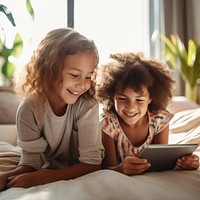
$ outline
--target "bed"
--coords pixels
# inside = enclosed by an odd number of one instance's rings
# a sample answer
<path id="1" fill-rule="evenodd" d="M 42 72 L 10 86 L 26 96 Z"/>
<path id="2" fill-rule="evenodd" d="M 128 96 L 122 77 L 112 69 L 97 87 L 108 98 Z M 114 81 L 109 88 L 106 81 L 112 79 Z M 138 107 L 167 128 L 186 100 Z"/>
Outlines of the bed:
<path id="1" fill-rule="evenodd" d="M 147 200 L 145 199 L 154 200 L 200 200 L 200 167 L 198 170 L 186 171 L 179 171 L 175 170 L 158 172 L 147 172 L 141 175 L 128 176 L 109 170 L 100 170 L 86 175 L 73 180 L 65 181 L 60 181 L 26 189 L 20 188 L 12 188 L 6 191 L 0 192 L 0 200 L 65 200 L 128 200 Z M 170 132 L 169 143 L 196 143 L 200 144 L 200 106 L 198 105 L 187 107 L 179 98 L 176 103 L 167 108 L 172 112 L 174 112 L 174 116 L 170 124 Z M 0 125 L 0 168 L 6 170 L 14 168 L 19 159 L 20 149 L 16 144 L 16 129 L 15 125 Z M 194 154 L 200 155 L 200 148 L 198 147 Z M 174 110 L 174 108 L 180 108 L 181 105 L 184 109 Z"/>

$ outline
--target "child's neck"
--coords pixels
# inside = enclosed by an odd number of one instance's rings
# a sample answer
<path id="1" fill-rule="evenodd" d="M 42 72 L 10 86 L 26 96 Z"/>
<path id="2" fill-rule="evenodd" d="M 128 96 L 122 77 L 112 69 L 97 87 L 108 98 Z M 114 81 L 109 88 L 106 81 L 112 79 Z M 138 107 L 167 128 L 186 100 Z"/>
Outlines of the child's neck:
<path id="1" fill-rule="evenodd" d="M 67 104 L 66 104 L 63 106 L 58 106 L 54 104 L 49 103 L 51 108 L 55 115 L 59 116 L 63 116 L 66 112 Z"/>
<path id="2" fill-rule="evenodd" d="M 55 115 L 59 116 L 63 116 L 66 112 L 67 104 L 60 102 L 58 98 L 57 100 L 56 97 L 52 98 L 49 98 L 48 96 L 48 101 L 51 108 Z"/>

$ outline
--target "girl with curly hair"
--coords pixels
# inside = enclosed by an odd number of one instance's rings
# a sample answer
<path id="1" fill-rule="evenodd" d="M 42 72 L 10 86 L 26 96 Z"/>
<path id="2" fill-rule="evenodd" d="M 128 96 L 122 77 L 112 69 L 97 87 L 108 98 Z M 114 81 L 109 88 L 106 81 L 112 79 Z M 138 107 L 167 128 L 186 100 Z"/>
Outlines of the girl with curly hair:
<path id="1" fill-rule="evenodd" d="M 143 58 L 142 54 L 126 53 L 110 55 L 112 60 L 98 69 L 97 77 L 96 94 L 99 102 L 101 103 L 103 110 L 100 121 L 102 130 L 102 139 L 105 150 L 105 157 L 103 161 L 103 167 L 117 171 L 127 175 L 141 174 L 149 169 L 150 165 L 146 159 L 138 158 L 137 155 L 143 149 L 145 145 L 152 144 L 168 144 L 169 121 L 174 116 L 165 109 L 171 99 L 173 94 L 174 81 L 171 77 L 169 68 L 159 61 L 151 59 L 148 60 Z M 176 167 L 178 169 L 197 169 L 199 166 L 199 158 L 194 155 L 190 156 L 185 156 L 177 160 Z"/>
<path id="2" fill-rule="evenodd" d="M 101 140 L 101 134 L 99 124 L 99 112 L 98 104 L 95 98 L 93 75 L 98 63 L 98 51 L 93 41 L 88 39 L 74 30 L 69 28 L 61 28 L 50 31 L 40 43 L 37 49 L 33 54 L 29 62 L 25 67 L 19 78 L 16 77 L 16 93 L 22 97 L 22 101 L 18 109 L 17 118 L 18 143 L 22 150 L 21 158 L 18 166 L 14 170 L 0 174 L 0 190 L 15 187 L 20 187 L 27 188 L 33 186 L 44 184 L 60 180 L 69 180 L 100 169 L 104 150 Z"/>

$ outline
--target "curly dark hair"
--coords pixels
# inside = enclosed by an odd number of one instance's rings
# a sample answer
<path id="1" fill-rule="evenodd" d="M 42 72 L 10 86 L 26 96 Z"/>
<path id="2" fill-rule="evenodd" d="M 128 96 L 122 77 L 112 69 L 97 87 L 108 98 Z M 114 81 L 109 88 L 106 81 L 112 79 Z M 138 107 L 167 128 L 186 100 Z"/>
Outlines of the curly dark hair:
<path id="1" fill-rule="evenodd" d="M 96 92 L 97 100 L 103 105 L 103 109 L 109 112 L 115 112 L 113 97 L 116 92 L 122 92 L 128 87 L 132 89 L 136 92 L 140 92 L 143 86 L 148 89 L 150 95 L 151 101 L 148 108 L 150 112 L 154 112 L 161 109 L 165 109 L 172 97 L 173 93 L 174 81 L 171 76 L 171 71 L 169 67 L 163 63 L 157 60 L 153 59 L 144 59 L 142 53 L 133 53 L 130 52 L 126 53 L 110 54 L 112 61 L 105 64 L 100 67 L 97 72 L 96 82 Z"/>

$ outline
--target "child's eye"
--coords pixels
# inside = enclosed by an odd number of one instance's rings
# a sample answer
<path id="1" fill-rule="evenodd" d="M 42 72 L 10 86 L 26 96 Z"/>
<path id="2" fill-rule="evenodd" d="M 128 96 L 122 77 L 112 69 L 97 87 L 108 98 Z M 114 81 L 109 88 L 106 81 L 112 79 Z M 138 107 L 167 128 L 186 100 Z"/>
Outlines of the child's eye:
<path id="1" fill-rule="evenodd" d="M 120 97 L 118 97 L 118 100 L 121 101 L 126 101 L 126 98 Z"/>
<path id="2" fill-rule="evenodd" d="M 89 76 L 85 78 L 88 80 L 91 80 L 91 76 Z"/>
<path id="3" fill-rule="evenodd" d="M 77 78 L 78 76 L 79 75 L 73 74 L 68 74 L 73 78 Z"/>
<path id="4" fill-rule="evenodd" d="M 136 99 L 136 101 L 141 103 L 145 101 L 142 99 Z"/>

